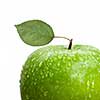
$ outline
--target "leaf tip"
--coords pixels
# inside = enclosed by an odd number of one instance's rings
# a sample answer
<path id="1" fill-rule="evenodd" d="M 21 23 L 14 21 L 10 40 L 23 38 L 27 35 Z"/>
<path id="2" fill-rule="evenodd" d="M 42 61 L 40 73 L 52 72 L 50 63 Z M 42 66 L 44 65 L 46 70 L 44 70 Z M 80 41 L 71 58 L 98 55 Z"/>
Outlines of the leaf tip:
<path id="1" fill-rule="evenodd" d="M 18 25 L 13 25 L 17 28 Z"/>

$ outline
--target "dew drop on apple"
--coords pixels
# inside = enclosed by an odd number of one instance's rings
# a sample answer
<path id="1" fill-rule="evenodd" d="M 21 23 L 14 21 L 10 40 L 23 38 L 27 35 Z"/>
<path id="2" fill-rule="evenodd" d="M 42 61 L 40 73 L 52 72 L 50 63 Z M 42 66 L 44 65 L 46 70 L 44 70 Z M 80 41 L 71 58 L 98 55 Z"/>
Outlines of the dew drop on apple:
<path id="1" fill-rule="evenodd" d="M 94 88 L 94 81 L 92 81 L 92 86 L 90 87 Z"/>
<path id="2" fill-rule="evenodd" d="M 34 82 L 34 85 L 36 85 L 36 82 Z"/>
<path id="3" fill-rule="evenodd" d="M 24 74 L 27 75 L 27 72 L 25 70 Z"/>
<path id="4" fill-rule="evenodd" d="M 91 86 L 90 85 L 90 81 L 88 79 L 87 83 L 87 87 Z"/>
<path id="5" fill-rule="evenodd" d="M 42 75 L 42 79 L 44 79 L 44 75 Z"/>
<path id="6" fill-rule="evenodd" d="M 35 78 L 35 81 L 37 81 L 37 78 Z"/>
<path id="7" fill-rule="evenodd" d="M 54 61 L 57 61 L 57 58 L 55 56 Z"/>
<path id="8" fill-rule="evenodd" d="M 49 76 L 52 77 L 54 74 L 51 72 L 49 72 Z"/>
<path id="9" fill-rule="evenodd" d="M 48 77 L 48 76 L 47 72 L 45 76 Z"/>
<path id="10" fill-rule="evenodd" d="M 57 79 L 56 81 L 57 85 L 59 82 Z"/>
<path id="11" fill-rule="evenodd" d="M 58 62 L 57 64 L 59 68 L 60 64 L 60 63 Z"/>
<path id="12" fill-rule="evenodd" d="M 71 63 L 69 63 L 68 65 L 70 68 L 71 64 Z"/>
<path id="13" fill-rule="evenodd" d="M 55 89 L 58 89 L 59 87 L 59 85 L 57 85 L 56 84 Z"/>
<path id="14" fill-rule="evenodd" d="M 36 71 L 38 71 L 38 68 L 36 68 Z"/>
<path id="15" fill-rule="evenodd" d="M 35 59 L 36 58 L 32 58 L 31 62 L 32 60 L 32 63 Z"/>
<path id="16" fill-rule="evenodd" d="M 39 65 L 40 68 L 42 66 L 42 62 L 40 62 Z"/>
<path id="17" fill-rule="evenodd" d="M 52 65 L 51 61 L 49 64 L 50 65 Z"/>
<path id="18" fill-rule="evenodd" d="M 27 94 L 26 96 L 26 100 L 29 100 L 29 96 Z"/>
<path id="19" fill-rule="evenodd" d="M 90 92 L 89 94 L 89 98 L 93 97 L 92 96 Z"/>
<path id="20" fill-rule="evenodd" d="M 28 73 L 26 77 L 29 78 L 29 77 Z"/>
<path id="21" fill-rule="evenodd" d="M 63 62 L 66 63 L 66 57 L 64 55 L 63 60 Z"/>
<path id="22" fill-rule="evenodd" d="M 74 61 L 78 61 L 77 60 L 74 56 L 72 60 Z"/>
<path id="23" fill-rule="evenodd" d="M 41 70 L 40 75 L 43 75 L 43 72 Z"/>
<path id="24" fill-rule="evenodd" d="M 35 70 L 31 70 L 32 74 L 34 71 Z"/>
<path id="25" fill-rule="evenodd" d="M 55 55 L 56 54 L 59 52 L 55 51 Z"/>
<path id="26" fill-rule="evenodd" d="M 49 91 L 44 91 L 43 95 L 44 93 L 44 96 L 47 96 L 48 92 Z"/>
<path id="27" fill-rule="evenodd" d="M 54 60 L 50 59 L 50 62 L 53 63 L 53 61 Z"/>
<path id="28" fill-rule="evenodd" d="M 35 73 L 33 73 L 33 76 L 35 76 Z"/>
<path id="29" fill-rule="evenodd" d="M 63 56 L 59 56 L 58 54 L 58 57 L 59 61 L 62 57 Z"/>

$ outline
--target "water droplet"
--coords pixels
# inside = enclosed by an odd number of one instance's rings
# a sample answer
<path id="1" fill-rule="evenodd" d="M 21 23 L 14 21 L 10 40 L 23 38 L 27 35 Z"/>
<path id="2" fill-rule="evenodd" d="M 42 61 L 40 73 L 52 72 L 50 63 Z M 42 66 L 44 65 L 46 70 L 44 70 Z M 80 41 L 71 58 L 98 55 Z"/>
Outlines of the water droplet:
<path id="1" fill-rule="evenodd" d="M 36 68 L 36 71 L 38 71 L 38 68 Z"/>
<path id="2" fill-rule="evenodd" d="M 46 73 L 48 73 L 49 75 L 49 73 L 48 69 Z"/>
<path id="3" fill-rule="evenodd" d="M 73 61 L 76 61 L 77 60 L 74 56 L 73 59 Z"/>
<path id="4" fill-rule="evenodd" d="M 59 68 L 60 64 L 60 63 L 58 62 L 57 64 Z"/>
<path id="5" fill-rule="evenodd" d="M 32 60 L 32 63 L 35 59 L 36 58 L 32 58 L 31 62 Z"/>
<path id="6" fill-rule="evenodd" d="M 95 52 L 92 52 L 92 55 L 95 56 L 96 55 Z"/>
<path id="7" fill-rule="evenodd" d="M 53 63 L 53 60 L 51 58 L 50 62 Z"/>
<path id="8" fill-rule="evenodd" d="M 54 74 L 51 72 L 49 72 L 50 77 L 52 77 Z"/>
<path id="9" fill-rule="evenodd" d="M 41 70 L 40 75 L 43 75 L 43 72 Z"/>
<path id="10" fill-rule="evenodd" d="M 45 91 L 44 94 L 44 96 L 47 96 L 48 92 L 49 91 Z"/>
<path id="11" fill-rule="evenodd" d="M 55 56 L 54 60 L 57 61 L 57 58 Z"/>
<path id="12" fill-rule="evenodd" d="M 35 78 L 35 81 L 37 81 L 37 78 Z"/>
<path id="13" fill-rule="evenodd" d="M 59 82 L 57 79 L 56 81 L 57 85 Z"/>
<path id="14" fill-rule="evenodd" d="M 44 75 L 42 75 L 42 79 L 44 79 Z"/>
<path id="15" fill-rule="evenodd" d="M 55 89 L 58 89 L 59 87 L 59 85 L 57 85 L 56 84 Z"/>
<path id="16" fill-rule="evenodd" d="M 55 51 L 55 55 L 56 54 L 59 52 Z"/>
<path id="17" fill-rule="evenodd" d="M 36 73 L 33 73 L 33 77 L 35 74 Z"/>
<path id="18" fill-rule="evenodd" d="M 44 76 L 48 77 L 48 74 L 47 74 Z"/>
<path id="19" fill-rule="evenodd" d="M 39 55 L 43 54 L 41 53 L 43 52 L 39 52 Z"/>
<path id="20" fill-rule="evenodd" d="M 63 60 L 63 62 L 66 62 L 66 57 L 64 55 Z"/>
<path id="21" fill-rule="evenodd" d="M 58 55 L 58 59 L 61 59 L 63 57 L 59 56 Z"/>
<path id="22" fill-rule="evenodd" d="M 31 65 L 30 68 L 34 68 L 33 67 L 33 65 Z M 32 69 L 30 69 L 30 70 L 31 70 Z"/>
<path id="23" fill-rule="evenodd" d="M 43 87 L 40 87 L 40 91 L 43 92 L 44 91 Z"/>
<path id="24" fill-rule="evenodd" d="M 39 65 L 39 67 L 41 67 L 43 62 L 40 62 Z"/>
<path id="25" fill-rule="evenodd" d="M 69 57 L 66 58 L 69 60 L 71 60 L 71 58 Z"/>
<path id="26" fill-rule="evenodd" d="M 25 77 L 29 78 L 29 75 L 28 75 Z"/>
<path id="27" fill-rule="evenodd" d="M 29 96 L 27 94 L 26 96 L 26 100 L 29 100 Z"/>
<path id="28" fill-rule="evenodd" d="M 94 88 L 94 80 L 92 83 L 92 88 Z"/>
<path id="29" fill-rule="evenodd" d="M 91 96 L 93 95 L 89 94 L 89 98 L 93 97 Z"/>
<path id="30" fill-rule="evenodd" d="M 34 85 L 36 85 L 36 82 L 34 82 Z"/>
<path id="31" fill-rule="evenodd" d="M 88 79 L 87 84 L 88 88 L 90 85 L 90 81 Z"/>
<path id="32" fill-rule="evenodd" d="M 31 70 L 32 74 L 34 71 L 35 70 Z"/>
<path id="33" fill-rule="evenodd" d="M 63 70 L 58 71 L 61 73 L 62 71 Z"/>
<path id="34" fill-rule="evenodd" d="M 87 89 L 91 88 L 90 87 L 90 81 L 88 79 L 87 84 Z"/>
<path id="35" fill-rule="evenodd" d="M 49 64 L 50 65 L 52 65 L 51 61 Z"/>
<path id="36" fill-rule="evenodd" d="M 70 68 L 71 64 L 71 63 L 69 63 L 68 65 Z"/>
<path id="37" fill-rule="evenodd" d="M 25 70 L 24 74 L 27 75 L 27 72 Z"/>

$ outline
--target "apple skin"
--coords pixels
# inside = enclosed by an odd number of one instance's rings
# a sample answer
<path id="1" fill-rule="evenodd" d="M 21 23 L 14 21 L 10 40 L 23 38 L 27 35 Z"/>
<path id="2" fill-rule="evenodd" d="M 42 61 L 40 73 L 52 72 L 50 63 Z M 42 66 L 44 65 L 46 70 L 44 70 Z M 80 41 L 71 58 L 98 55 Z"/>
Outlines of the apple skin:
<path id="1" fill-rule="evenodd" d="M 73 46 L 71 50 L 69 50 L 62 45 L 57 45 L 55 46 L 49 46 L 41 48 L 32 53 L 28 58 L 23 67 L 23 69 L 21 75 L 20 86 L 21 96 L 22 100 L 100 100 L 100 51 L 96 48 L 91 46 L 85 45 L 77 45 Z"/>

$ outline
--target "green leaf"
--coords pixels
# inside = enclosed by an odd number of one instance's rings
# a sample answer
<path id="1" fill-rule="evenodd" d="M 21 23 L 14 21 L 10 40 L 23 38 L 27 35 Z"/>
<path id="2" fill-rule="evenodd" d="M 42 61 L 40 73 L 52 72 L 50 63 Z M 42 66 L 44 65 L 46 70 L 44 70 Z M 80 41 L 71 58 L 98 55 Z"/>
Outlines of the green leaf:
<path id="1" fill-rule="evenodd" d="M 41 46 L 47 44 L 51 41 L 52 41 L 52 40 L 54 37 L 54 33 L 51 27 L 52 26 L 50 26 L 46 23 L 40 20 L 29 20 L 31 21 L 27 21 L 20 24 L 14 26 L 16 27 L 19 34 L 19 35 L 23 41 L 27 44 L 34 46 Z"/>

